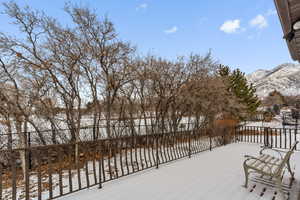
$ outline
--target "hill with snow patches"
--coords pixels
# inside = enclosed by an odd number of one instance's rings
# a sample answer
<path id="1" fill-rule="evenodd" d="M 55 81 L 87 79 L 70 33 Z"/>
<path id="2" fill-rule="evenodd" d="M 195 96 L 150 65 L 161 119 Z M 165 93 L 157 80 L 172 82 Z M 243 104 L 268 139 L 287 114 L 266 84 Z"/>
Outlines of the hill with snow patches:
<path id="1" fill-rule="evenodd" d="M 257 92 L 256 92 L 259 97 L 264 97 L 268 95 L 272 91 L 276 90 L 283 94 L 284 95 L 300 95 L 300 64 L 286 63 L 281 65 L 280 65 L 270 70 L 263 70 L 261 69 L 254 72 L 248 75 L 247 76 L 248 82 L 253 83 L 255 87 L 256 85 Z"/>

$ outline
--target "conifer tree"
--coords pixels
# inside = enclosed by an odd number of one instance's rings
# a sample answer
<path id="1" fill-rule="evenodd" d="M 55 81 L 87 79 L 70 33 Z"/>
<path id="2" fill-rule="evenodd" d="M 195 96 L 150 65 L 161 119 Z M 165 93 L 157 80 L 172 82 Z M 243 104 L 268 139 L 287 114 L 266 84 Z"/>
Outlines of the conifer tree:
<path id="1" fill-rule="evenodd" d="M 255 86 L 254 88 L 253 84 L 248 84 L 245 74 L 238 69 L 236 69 L 231 72 L 230 68 L 227 66 L 220 65 L 218 73 L 226 81 L 228 86 L 227 85 L 228 90 L 232 95 L 236 96 L 240 103 L 246 107 L 246 112 L 249 114 L 253 114 L 257 109 L 260 105 L 260 101 L 255 93 L 256 91 Z"/>

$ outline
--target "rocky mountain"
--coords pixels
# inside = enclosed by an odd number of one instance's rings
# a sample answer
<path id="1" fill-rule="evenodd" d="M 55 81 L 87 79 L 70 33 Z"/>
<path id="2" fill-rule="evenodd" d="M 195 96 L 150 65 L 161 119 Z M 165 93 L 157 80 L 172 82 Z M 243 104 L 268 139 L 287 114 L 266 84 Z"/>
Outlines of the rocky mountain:
<path id="1" fill-rule="evenodd" d="M 254 72 L 246 76 L 249 82 L 249 83 L 253 83 L 256 87 L 257 88 L 257 92 L 256 92 L 259 97 L 264 97 L 268 95 L 272 91 L 276 90 L 283 94 L 284 95 L 300 95 L 300 64 L 286 63 L 281 65 L 280 65 L 270 70 L 263 70 L 261 69 Z"/>

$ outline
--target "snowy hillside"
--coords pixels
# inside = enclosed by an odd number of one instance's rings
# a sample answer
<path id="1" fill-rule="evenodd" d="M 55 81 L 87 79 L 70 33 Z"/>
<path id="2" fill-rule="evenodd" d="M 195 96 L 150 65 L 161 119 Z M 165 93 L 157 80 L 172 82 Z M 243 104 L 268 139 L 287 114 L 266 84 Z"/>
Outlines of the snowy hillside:
<path id="1" fill-rule="evenodd" d="M 300 95 L 300 64 L 297 64 L 287 63 L 278 66 L 271 70 L 258 70 L 248 75 L 247 76 L 248 81 L 256 86 L 257 90 L 257 95 L 260 97 L 264 97 L 268 95 L 272 91 L 276 90 L 280 92 L 284 95 Z"/>

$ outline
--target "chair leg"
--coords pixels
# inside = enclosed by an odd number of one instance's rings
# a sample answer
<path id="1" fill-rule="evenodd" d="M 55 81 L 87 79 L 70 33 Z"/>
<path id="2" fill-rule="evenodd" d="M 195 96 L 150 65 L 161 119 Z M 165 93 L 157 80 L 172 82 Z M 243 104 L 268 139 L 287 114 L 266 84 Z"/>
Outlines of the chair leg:
<path id="1" fill-rule="evenodd" d="M 248 177 L 249 175 L 248 168 L 244 163 L 243 168 L 244 166 L 245 179 L 245 183 L 244 187 L 246 187 L 247 189 L 248 185 Z"/>

